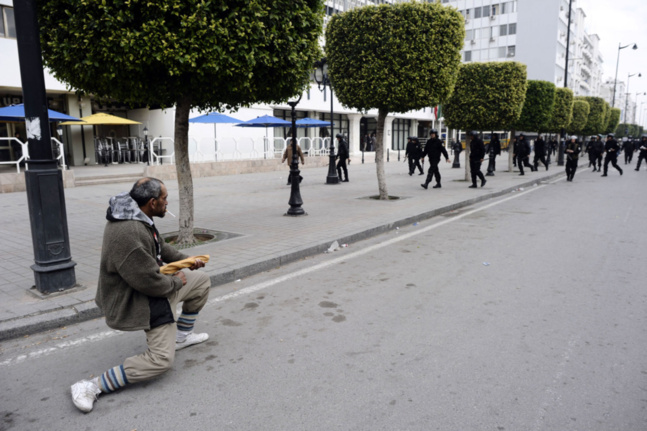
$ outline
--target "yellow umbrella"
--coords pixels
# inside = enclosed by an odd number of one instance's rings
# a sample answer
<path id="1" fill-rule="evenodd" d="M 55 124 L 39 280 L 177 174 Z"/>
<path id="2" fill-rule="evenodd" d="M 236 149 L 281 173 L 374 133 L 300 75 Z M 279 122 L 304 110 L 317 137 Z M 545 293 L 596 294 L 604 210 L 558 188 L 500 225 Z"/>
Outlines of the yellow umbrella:
<path id="1" fill-rule="evenodd" d="M 92 115 L 80 118 L 84 121 L 68 121 L 59 124 L 66 126 L 67 125 L 79 125 L 83 126 L 88 125 L 131 125 L 142 124 L 142 123 L 116 116 L 104 113 L 97 113 Z"/>

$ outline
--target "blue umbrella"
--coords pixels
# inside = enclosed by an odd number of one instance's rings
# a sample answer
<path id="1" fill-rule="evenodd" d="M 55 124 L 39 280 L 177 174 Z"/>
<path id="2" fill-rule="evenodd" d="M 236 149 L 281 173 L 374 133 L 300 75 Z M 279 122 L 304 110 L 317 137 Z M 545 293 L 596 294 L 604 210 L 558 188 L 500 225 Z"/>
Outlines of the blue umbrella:
<path id="1" fill-rule="evenodd" d="M 25 119 L 24 104 L 16 104 L 18 105 L 7 106 L 9 107 L 0 108 L 0 121 L 19 121 Z M 49 122 L 64 121 L 83 121 L 79 119 L 56 111 L 48 110 Z"/>
<path id="2" fill-rule="evenodd" d="M 325 121 L 309 118 L 307 117 L 296 121 L 296 126 L 304 128 L 309 127 L 326 127 L 330 126 L 330 122 L 329 121 Z"/>
<path id="3" fill-rule="evenodd" d="M 214 124 L 214 138 L 216 138 L 216 124 L 231 123 L 242 123 L 242 121 L 232 117 L 216 112 L 212 112 L 195 118 L 189 119 L 189 122 L 194 123 L 210 123 Z"/>
<path id="4" fill-rule="evenodd" d="M 265 115 L 236 125 L 239 127 L 283 127 L 290 126 L 291 122 L 276 117 Z"/>

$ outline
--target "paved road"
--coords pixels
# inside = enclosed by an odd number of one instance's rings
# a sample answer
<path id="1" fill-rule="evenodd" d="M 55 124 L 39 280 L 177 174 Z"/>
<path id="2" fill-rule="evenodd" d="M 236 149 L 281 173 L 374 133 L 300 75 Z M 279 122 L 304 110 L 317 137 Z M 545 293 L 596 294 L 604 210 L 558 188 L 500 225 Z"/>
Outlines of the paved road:
<path id="1" fill-rule="evenodd" d="M 99 319 L 47 334 L 3 343 L 0 359 L 0 429 L 31 430 L 60 429 L 125 430 L 194 429 L 239 430 L 539 430 L 635 431 L 647 429 L 647 354 L 644 246 L 647 235 L 641 224 L 647 209 L 643 175 L 602 177 L 582 170 L 572 183 L 557 181 L 393 231 L 330 254 L 314 257 L 214 289 L 197 327 L 212 334 L 209 342 L 178 353 L 174 370 L 159 379 L 99 398 L 94 411 L 86 416 L 75 409 L 69 397 L 69 384 L 103 371 L 143 348 L 143 333 L 112 333 Z"/>

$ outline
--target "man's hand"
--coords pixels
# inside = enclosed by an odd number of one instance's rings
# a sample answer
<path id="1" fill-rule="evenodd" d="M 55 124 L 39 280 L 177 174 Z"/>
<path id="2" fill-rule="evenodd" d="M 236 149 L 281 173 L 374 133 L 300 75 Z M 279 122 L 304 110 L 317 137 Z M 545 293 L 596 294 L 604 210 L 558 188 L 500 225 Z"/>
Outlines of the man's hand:
<path id="1" fill-rule="evenodd" d="M 180 271 L 179 271 L 172 275 L 175 277 L 177 277 L 181 279 L 182 280 L 182 284 L 183 286 L 186 285 L 187 282 L 186 277 L 184 273 Z"/>
<path id="2" fill-rule="evenodd" d="M 450 163 L 450 160 L 448 159 L 446 159 L 446 163 Z"/>
<path id="3" fill-rule="evenodd" d="M 205 266 L 205 262 L 200 259 L 196 259 L 194 265 L 188 268 L 191 270 L 195 270 L 201 268 Z"/>

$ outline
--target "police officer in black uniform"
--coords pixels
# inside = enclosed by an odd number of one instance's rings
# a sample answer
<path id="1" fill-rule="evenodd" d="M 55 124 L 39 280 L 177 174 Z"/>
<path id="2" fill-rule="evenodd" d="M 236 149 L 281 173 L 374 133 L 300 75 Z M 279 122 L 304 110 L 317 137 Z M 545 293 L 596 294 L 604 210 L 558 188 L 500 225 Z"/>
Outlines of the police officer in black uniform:
<path id="1" fill-rule="evenodd" d="M 533 165 L 529 164 L 530 145 L 525 138 L 524 134 L 522 132 L 516 142 L 514 150 L 513 158 L 516 158 L 520 173 L 519 175 L 525 175 L 523 167 L 525 166 L 530 168 L 532 172 L 535 170 Z"/>
<path id="2" fill-rule="evenodd" d="M 427 140 L 423 151 L 422 158 L 428 156 L 430 165 L 428 169 L 427 177 L 425 183 L 420 186 L 427 189 L 429 184 L 434 176 L 436 180 L 436 185 L 432 188 L 441 188 L 441 176 L 438 167 L 441 154 L 443 155 L 447 163 L 450 162 L 448 154 L 441 140 L 439 139 L 437 130 L 432 129 L 430 133 L 430 139 Z"/>
<path id="3" fill-rule="evenodd" d="M 548 171 L 548 163 L 545 158 L 546 150 L 546 144 L 541 135 L 538 136 L 535 142 L 534 149 L 535 154 L 534 155 L 534 170 L 537 171 L 538 169 L 538 163 L 540 160 Z"/>
<path id="4" fill-rule="evenodd" d="M 487 183 L 485 177 L 481 171 L 481 164 L 485 156 L 485 147 L 483 141 L 479 137 L 477 131 L 471 131 L 470 134 L 471 138 L 470 147 L 470 154 L 469 158 L 472 184 L 469 188 L 477 188 L 476 178 L 478 177 L 481 181 L 481 188 Z"/>
<path id="5" fill-rule="evenodd" d="M 596 170 L 596 163 L 598 156 L 596 148 L 596 144 L 598 139 L 599 139 L 597 135 L 592 135 L 591 138 L 587 144 L 585 152 L 588 153 L 589 159 L 589 167 L 593 166 L 593 172 L 597 171 Z"/>
<path id="6" fill-rule="evenodd" d="M 607 136 L 607 140 L 604 149 L 606 153 L 604 164 L 604 169 L 602 177 L 607 177 L 608 167 L 610 162 L 619 172 L 621 176 L 623 173 L 622 169 L 617 165 L 617 159 L 619 148 L 618 144 L 614 137 L 614 133 L 609 133 Z"/>
<path id="7" fill-rule="evenodd" d="M 645 161 L 647 165 L 647 134 L 643 134 L 639 143 L 637 146 L 638 146 L 639 153 L 638 158 L 637 165 L 635 169 L 637 171 L 639 171 L 642 160 L 646 160 Z"/>
<path id="8" fill-rule="evenodd" d="M 339 160 L 336 167 L 338 174 L 339 180 L 342 182 L 349 182 L 348 178 L 347 161 L 349 159 L 349 155 L 348 146 L 342 134 L 337 134 L 336 137 L 338 141 L 337 146 L 337 159 Z M 345 176 L 345 180 L 342 180 L 342 169 Z"/>
<path id="9" fill-rule="evenodd" d="M 409 173 L 410 177 L 414 172 L 417 167 L 419 171 L 419 175 L 423 175 L 424 173 L 423 169 L 420 163 L 420 159 L 422 151 L 420 143 L 418 139 L 413 137 L 408 137 L 408 140 L 405 152 L 405 156 L 408 160 L 409 168 Z"/>
<path id="10" fill-rule="evenodd" d="M 501 154 L 501 146 L 499 138 L 497 134 L 494 134 L 492 137 L 488 146 L 487 152 L 489 157 L 489 161 L 486 176 L 494 176 L 494 172 L 496 169 L 496 165 L 495 161 L 497 156 Z"/>
<path id="11" fill-rule="evenodd" d="M 581 150 L 581 146 L 579 142 L 578 143 L 577 138 L 574 134 L 566 145 L 564 152 L 566 155 L 566 167 L 567 181 L 572 182 L 573 179 L 578 166 L 578 161 Z"/>
<path id="12" fill-rule="evenodd" d="M 635 149 L 634 145 L 634 141 L 631 135 L 629 135 L 626 142 L 624 142 L 623 147 L 624 157 L 625 161 L 625 165 L 630 164 L 632 160 L 634 151 Z"/>

